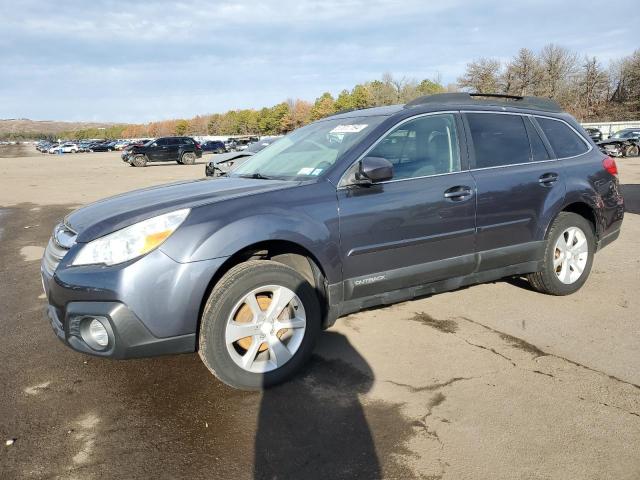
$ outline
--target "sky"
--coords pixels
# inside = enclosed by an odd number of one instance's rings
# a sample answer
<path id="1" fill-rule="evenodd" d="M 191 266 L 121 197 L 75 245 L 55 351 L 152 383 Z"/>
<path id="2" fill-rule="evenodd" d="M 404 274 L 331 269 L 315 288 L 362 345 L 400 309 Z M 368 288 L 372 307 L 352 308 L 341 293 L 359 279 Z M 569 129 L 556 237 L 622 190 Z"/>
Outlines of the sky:
<path id="1" fill-rule="evenodd" d="M 610 60 L 631 54 L 640 44 L 638 0 L 617 0 L 613 8 L 600 1 L 570 0 L 480 0 L 476 1 L 380 0 L 175 1 L 89 0 L 0 0 L 0 118 L 28 118 L 36 120 L 103 121 L 139 123 L 172 118 L 185 118 L 232 109 L 270 106 L 292 97 L 312 101 L 326 90 L 335 94 L 358 83 L 382 77 L 385 72 L 410 79 L 439 78 L 445 84 L 455 82 L 470 61 L 484 56 L 506 60 L 523 47 L 536 50 L 548 43 L 557 43 L 582 55 L 596 56 L 605 67 Z M 612 8 L 622 21 L 605 21 L 605 15 Z"/>

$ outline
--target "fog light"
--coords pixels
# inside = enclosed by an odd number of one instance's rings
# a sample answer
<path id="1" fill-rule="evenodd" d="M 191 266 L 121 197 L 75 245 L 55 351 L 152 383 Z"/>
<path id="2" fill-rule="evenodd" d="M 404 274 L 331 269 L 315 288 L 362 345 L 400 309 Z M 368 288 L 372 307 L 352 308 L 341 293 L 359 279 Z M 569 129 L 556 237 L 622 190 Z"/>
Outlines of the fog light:
<path id="1" fill-rule="evenodd" d="M 107 347 L 109 339 L 107 331 L 103 324 L 97 319 L 93 319 L 89 325 L 89 335 L 94 342 L 100 347 Z"/>

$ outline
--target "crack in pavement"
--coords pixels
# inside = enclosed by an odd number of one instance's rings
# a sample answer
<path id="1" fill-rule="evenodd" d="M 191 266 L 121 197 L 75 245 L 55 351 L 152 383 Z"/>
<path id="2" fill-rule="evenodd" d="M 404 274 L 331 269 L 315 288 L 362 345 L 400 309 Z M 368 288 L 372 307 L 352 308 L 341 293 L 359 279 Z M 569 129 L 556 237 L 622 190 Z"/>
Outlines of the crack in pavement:
<path id="1" fill-rule="evenodd" d="M 453 384 L 459 381 L 474 379 L 479 377 L 455 377 L 443 383 L 437 383 L 421 387 L 417 387 L 412 385 L 393 381 L 394 380 L 389 380 L 386 382 L 394 385 L 407 388 L 411 393 L 416 393 L 424 391 L 434 391 L 439 389 Z"/>
<path id="2" fill-rule="evenodd" d="M 640 385 L 627 381 L 615 376 L 602 371 L 569 359 L 561 355 L 547 352 L 532 344 L 522 339 L 500 331 L 467 317 L 457 317 L 460 319 L 481 327 L 497 335 L 512 346 L 532 354 L 534 360 L 540 357 L 547 356 L 559 359 L 573 365 L 607 377 L 612 380 L 634 387 L 640 390 Z M 451 333 L 468 344 L 488 351 L 502 357 L 511 363 L 515 368 L 516 363 L 508 357 L 498 352 L 493 348 L 473 343 L 455 333 L 457 329 L 449 323 L 454 320 L 437 320 L 424 312 L 422 313 L 417 313 L 410 319 L 437 329 L 445 333 Z M 536 373 L 544 373 L 537 371 L 533 371 Z"/>

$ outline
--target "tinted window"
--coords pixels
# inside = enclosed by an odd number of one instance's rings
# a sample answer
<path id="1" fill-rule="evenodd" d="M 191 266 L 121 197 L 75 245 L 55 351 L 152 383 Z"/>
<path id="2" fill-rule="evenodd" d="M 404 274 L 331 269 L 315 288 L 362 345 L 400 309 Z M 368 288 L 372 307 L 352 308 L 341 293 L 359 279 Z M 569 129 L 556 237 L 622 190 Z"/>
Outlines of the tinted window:
<path id="1" fill-rule="evenodd" d="M 455 122 L 455 117 L 450 114 L 425 116 L 405 123 L 395 129 L 384 138 L 378 144 L 367 156 L 384 157 L 394 165 L 394 179 L 412 178 L 460 171 L 460 161 Z"/>
<path id="2" fill-rule="evenodd" d="M 562 158 L 575 156 L 586 152 L 588 148 L 585 142 L 568 125 L 561 121 L 538 117 L 537 120 L 548 140 L 557 158 Z"/>
<path id="3" fill-rule="evenodd" d="M 543 142 L 540 136 L 529 118 L 525 118 L 525 122 L 529 139 L 531 146 L 531 153 L 533 161 L 540 161 L 549 159 L 549 155 Z"/>
<path id="4" fill-rule="evenodd" d="M 164 146 L 168 145 L 168 139 L 164 138 L 163 138 L 156 140 L 155 144 L 156 143 L 159 146 Z"/>
<path id="5" fill-rule="evenodd" d="M 518 115 L 488 114 L 472 114 L 467 115 L 475 152 L 476 168 L 483 168 L 515 164 L 526 163 L 530 161 L 530 146 L 523 118 Z"/>

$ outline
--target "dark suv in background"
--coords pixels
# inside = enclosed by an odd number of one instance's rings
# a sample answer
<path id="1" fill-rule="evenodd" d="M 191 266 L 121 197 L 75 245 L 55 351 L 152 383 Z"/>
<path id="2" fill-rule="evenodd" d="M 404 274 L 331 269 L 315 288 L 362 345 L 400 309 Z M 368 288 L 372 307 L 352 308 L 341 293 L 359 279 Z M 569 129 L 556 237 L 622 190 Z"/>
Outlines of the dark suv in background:
<path id="1" fill-rule="evenodd" d="M 190 137 L 163 137 L 150 141 L 142 145 L 133 145 L 131 149 L 126 151 L 122 155 L 122 160 L 135 167 L 144 167 L 149 162 L 171 162 L 175 161 L 179 164 L 193 165 L 197 158 L 202 158 L 202 149 L 199 143 Z"/>
<path id="2" fill-rule="evenodd" d="M 42 278 L 49 305 L 48 314 L 55 333 L 71 348 L 94 355 L 119 358 L 197 351 L 209 370 L 224 382 L 237 388 L 261 388 L 286 380 L 306 362 L 322 329 L 330 326 L 339 317 L 356 311 L 510 276 L 525 276 L 536 291 L 563 296 L 577 291 L 588 278 L 595 253 L 619 236 L 624 210 L 615 161 L 601 152 L 578 123 L 551 101 L 530 97 L 478 96 L 460 93 L 425 96 L 407 104 L 354 111 L 329 117 L 296 130 L 252 156 L 224 177 L 152 187 L 100 201 L 68 214 L 55 228 L 42 262 Z"/>

